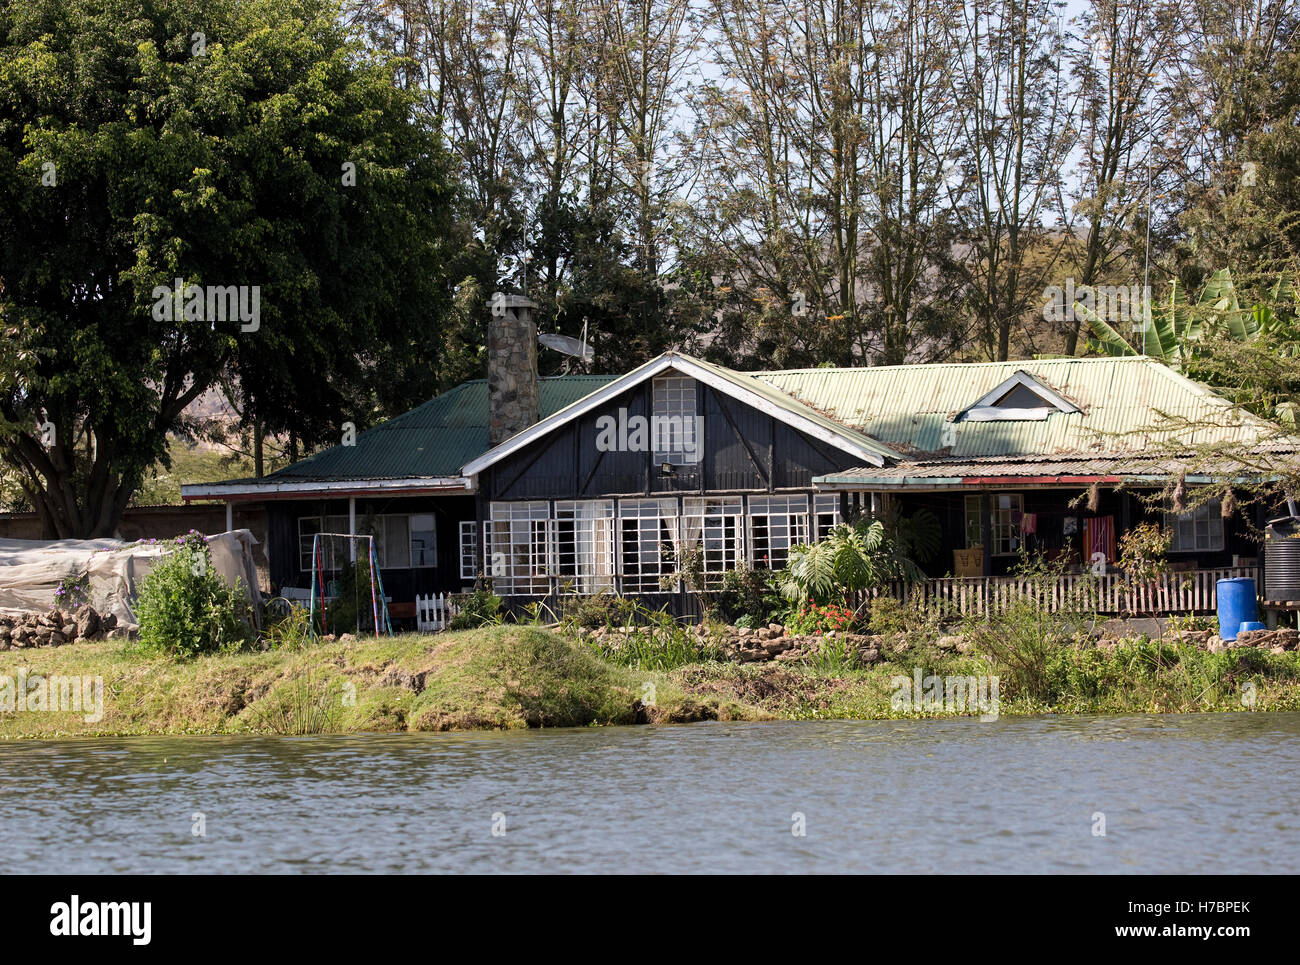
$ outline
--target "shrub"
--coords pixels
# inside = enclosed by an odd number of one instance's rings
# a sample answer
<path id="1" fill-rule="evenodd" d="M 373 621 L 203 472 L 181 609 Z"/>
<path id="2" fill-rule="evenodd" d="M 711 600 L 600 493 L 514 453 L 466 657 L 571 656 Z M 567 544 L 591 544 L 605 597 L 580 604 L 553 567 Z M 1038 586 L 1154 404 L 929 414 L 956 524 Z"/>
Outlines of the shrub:
<path id="1" fill-rule="evenodd" d="M 506 619 L 502 609 L 504 602 L 501 597 L 487 589 L 478 589 L 458 602 L 460 609 L 450 622 L 449 629 L 454 630 L 473 629 L 489 625 L 500 625 Z"/>
<path id="2" fill-rule="evenodd" d="M 331 633 L 373 631 L 375 622 L 374 605 L 371 593 L 371 573 L 369 559 L 360 559 L 344 567 L 334 585 L 334 598 L 327 603 L 326 627 Z"/>
<path id="3" fill-rule="evenodd" d="M 754 627 L 767 625 L 775 620 L 785 609 L 785 603 L 771 571 L 752 567 L 744 562 L 723 574 L 709 614 L 713 618 L 738 626 Z"/>
<path id="4" fill-rule="evenodd" d="M 611 633 L 600 638 L 588 637 L 589 644 L 602 658 L 614 663 L 638 669 L 663 671 L 717 657 L 716 649 L 707 639 L 703 639 L 679 622 L 664 609 L 654 610 L 634 598 L 613 597 L 615 603 L 606 627 L 627 632 Z"/>
<path id="5" fill-rule="evenodd" d="M 252 638 L 250 608 L 241 583 L 231 586 L 214 570 L 206 541 L 201 535 L 192 534 L 180 540 L 180 547 L 157 562 L 141 583 L 136 611 L 140 629 L 140 643 L 143 648 L 177 656 L 237 650 Z"/>
<path id="6" fill-rule="evenodd" d="M 1060 601 L 1057 608 L 1052 607 L 1053 589 L 1059 581 L 1064 563 L 1049 564 L 1040 557 L 1025 557 L 1015 573 L 1022 581 L 1019 593 L 1003 611 L 985 616 L 969 616 L 963 630 L 977 650 L 991 657 L 999 671 L 1007 676 L 1007 696 L 1025 696 L 1032 700 L 1050 703 L 1057 692 L 1058 682 L 1052 670 L 1064 652 L 1073 649 L 1076 642 L 1089 637 L 1098 620 L 1093 589 L 1086 584 L 1077 599 Z"/>

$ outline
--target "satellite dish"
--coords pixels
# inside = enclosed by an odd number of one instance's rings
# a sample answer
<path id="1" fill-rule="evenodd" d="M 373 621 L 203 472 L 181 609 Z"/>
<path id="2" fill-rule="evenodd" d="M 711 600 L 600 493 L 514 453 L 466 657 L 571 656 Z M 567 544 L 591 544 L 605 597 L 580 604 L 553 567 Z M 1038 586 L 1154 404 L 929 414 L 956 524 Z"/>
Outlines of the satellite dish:
<path id="1" fill-rule="evenodd" d="M 592 361 L 594 357 L 594 352 L 591 346 L 584 341 L 555 333 L 541 333 L 538 337 L 539 343 L 545 347 L 579 358 L 586 362 Z"/>

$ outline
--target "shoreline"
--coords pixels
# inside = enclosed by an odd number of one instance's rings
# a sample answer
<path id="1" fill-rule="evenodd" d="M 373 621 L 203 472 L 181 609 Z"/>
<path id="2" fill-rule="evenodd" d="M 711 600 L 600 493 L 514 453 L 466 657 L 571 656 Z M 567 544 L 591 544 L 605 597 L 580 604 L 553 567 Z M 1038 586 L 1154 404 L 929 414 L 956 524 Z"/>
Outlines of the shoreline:
<path id="1" fill-rule="evenodd" d="M 986 686 L 994 668 L 985 657 L 920 651 L 911 657 L 851 670 L 825 670 L 795 662 L 772 663 L 694 662 L 663 671 L 638 670 L 601 658 L 586 642 L 530 625 L 507 625 L 476 630 L 316 643 L 304 649 L 242 652 L 180 660 L 144 654 L 125 641 L 98 641 L 0 652 L 0 741 L 59 740 L 93 737 L 382 733 L 733 721 L 933 719 L 979 715 L 992 695 L 994 716 L 1300 711 L 1300 652 L 1280 654 L 1240 650 L 1216 655 L 1191 646 L 1132 641 L 1108 650 L 1068 649 L 1053 672 L 1060 678 L 1055 700 L 1031 701 L 1003 679 L 1000 694 Z M 15 697 L 24 669 L 26 687 L 54 691 L 66 679 L 82 682 L 92 698 L 96 679 L 102 683 L 102 715 L 95 721 L 92 700 L 79 710 L 17 709 Z M 919 691 L 944 698 L 953 680 L 966 687 L 965 701 L 927 706 Z M 917 682 L 917 704 L 899 703 L 903 679 Z"/>

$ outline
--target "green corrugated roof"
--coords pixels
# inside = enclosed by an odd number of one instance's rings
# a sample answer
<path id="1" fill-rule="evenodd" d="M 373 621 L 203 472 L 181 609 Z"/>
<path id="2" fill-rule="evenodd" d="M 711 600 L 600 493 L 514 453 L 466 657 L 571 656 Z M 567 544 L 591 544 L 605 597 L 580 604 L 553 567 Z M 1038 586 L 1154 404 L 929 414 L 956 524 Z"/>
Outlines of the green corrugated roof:
<path id="1" fill-rule="evenodd" d="M 489 448 L 488 391 L 486 379 L 466 382 L 405 413 L 357 435 L 355 447 L 332 447 L 265 477 L 263 483 L 315 480 L 386 479 L 458 476 L 462 466 Z M 539 389 L 540 416 L 544 418 L 611 382 L 616 376 L 594 375 L 575 375 L 542 378 Z"/>
<path id="2" fill-rule="evenodd" d="M 864 368 L 824 368 L 750 373 L 752 377 L 886 444 L 914 454 L 943 451 L 944 424 L 1021 370 L 1081 408 L 1081 413 L 1052 412 L 1044 421 L 992 422 L 959 421 L 952 430 L 952 459 L 997 456 L 1046 457 L 1063 453 L 1137 452 L 1169 434 L 1149 431 L 1161 413 L 1207 424 L 1175 435 L 1188 445 L 1222 441 L 1252 442 L 1264 434 L 1263 422 L 1243 419 L 1225 400 L 1153 359 L 1144 358 L 1026 360 L 992 363 L 925 364 Z"/>

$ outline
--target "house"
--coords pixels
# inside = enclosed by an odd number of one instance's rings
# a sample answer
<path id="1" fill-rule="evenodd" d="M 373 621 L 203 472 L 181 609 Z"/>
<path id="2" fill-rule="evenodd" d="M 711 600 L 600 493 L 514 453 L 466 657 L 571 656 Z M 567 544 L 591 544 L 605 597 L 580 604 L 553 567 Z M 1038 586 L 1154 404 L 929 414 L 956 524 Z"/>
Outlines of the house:
<path id="1" fill-rule="evenodd" d="M 531 301 L 511 295 L 489 324 L 489 378 L 466 383 L 359 436 L 266 477 L 182 487 L 183 498 L 266 506 L 272 583 L 288 595 L 303 595 L 311 581 L 313 539 L 317 533 L 372 533 L 393 615 L 411 616 L 415 594 L 466 590 L 486 574 L 497 592 L 515 602 L 613 589 L 688 613 L 694 604 L 680 583 L 670 586 L 681 547 L 695 547 L 710 581 L 744 560 L 758 566 L 781 567 L 793 545 L 818 538 L 840 521 L 893 504 L 906 516 L 922 508 L 936 514 L 943 532 L 942 552 L 927 564 L 932 593 L 983 607 L 1026 548 L 1096 572 L 1113 571 L 1121 535 L 1143 519 L 1156 519 L 1173 532 L 1172 559 L 1189 574 L 1183 590 L 1158 602 L 1167 609 L 1210 609 L 1218 576 L 1255 573 L 1258 544 L 1249 539 L 1251 523 L 1213 503 L 1181 516 L 1153 511 L 1140 496 L 1183 474 L 1183 467 L 1151 447 L 1178 434 L 1183 443 L 1261 444 L 1267 427 L 1235 412 L 1224 399 L 1153 360 L 1104 358 L 742 372 L 670 352 L 621 375 L 538 377 Z M 325 568 L 337 572 L 350 552 L 347 540 L 323 539 Z M 1195 427 L 1178 433 L 1157 424 L 1168 415 Z"/>

